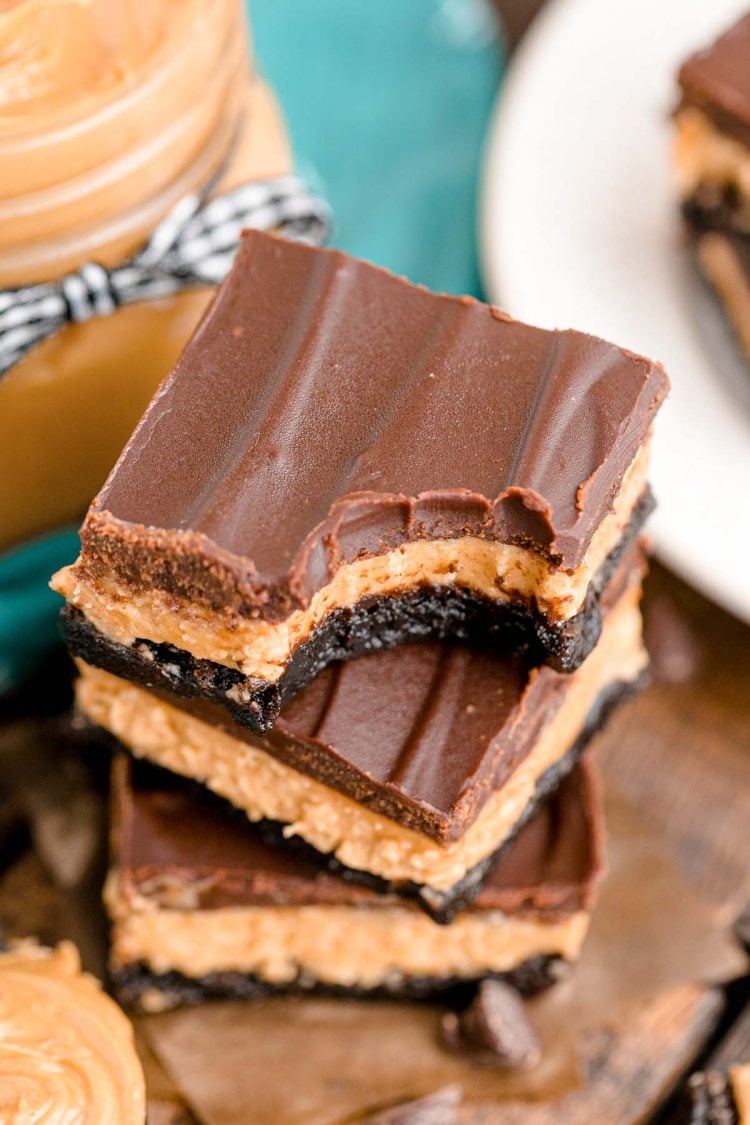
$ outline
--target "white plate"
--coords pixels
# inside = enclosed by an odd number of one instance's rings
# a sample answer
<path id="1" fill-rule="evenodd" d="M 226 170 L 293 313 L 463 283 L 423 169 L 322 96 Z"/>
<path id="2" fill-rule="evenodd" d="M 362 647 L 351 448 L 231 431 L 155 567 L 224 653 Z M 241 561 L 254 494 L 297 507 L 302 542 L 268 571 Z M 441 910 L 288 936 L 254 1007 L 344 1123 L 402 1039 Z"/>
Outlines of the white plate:
<path id="1" fill-rule="evenodd" d="M 681 248 L 669 163 L 670 113 L 676 98 L 674 75 L 682 58 L 717 35 L 747 7 L 747 0 L 550 0 L 515 58 L 492 122 L 486 159 L 481 238 L 485 283 L 491 299 L 522 319 L 547 327 L 575 326 L 663 361 L 674 386 L 657 424 L 652 476 L 659 507 L 649 526 L 658 552 L 676 572 L 739 616 L 750 618 L 750 380 L 728 331 Z"/>

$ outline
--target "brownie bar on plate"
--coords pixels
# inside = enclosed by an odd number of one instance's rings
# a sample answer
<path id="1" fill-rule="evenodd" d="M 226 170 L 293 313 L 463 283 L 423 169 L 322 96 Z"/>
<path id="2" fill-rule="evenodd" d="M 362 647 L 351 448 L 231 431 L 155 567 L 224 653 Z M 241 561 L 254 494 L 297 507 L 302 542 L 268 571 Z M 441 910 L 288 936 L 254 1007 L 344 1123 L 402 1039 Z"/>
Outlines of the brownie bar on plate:
<path id="1" fill-rule="evenodd" d="M 675 158 L 680 192 L 686 213 L 701 226 L 716 226 L 750 234 L 750 11 L 711 45 L 690 57 L 681 67 L 678 78 L 682 100 L 675 114 L 676 135 Z"/>

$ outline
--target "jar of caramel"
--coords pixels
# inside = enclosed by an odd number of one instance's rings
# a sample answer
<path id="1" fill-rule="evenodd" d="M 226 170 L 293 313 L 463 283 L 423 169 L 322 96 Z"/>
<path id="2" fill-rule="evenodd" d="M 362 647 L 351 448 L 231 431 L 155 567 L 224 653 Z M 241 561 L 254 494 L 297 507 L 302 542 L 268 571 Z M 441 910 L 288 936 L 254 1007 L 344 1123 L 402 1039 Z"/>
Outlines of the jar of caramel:
<path id="1" fill-rule="evenodd" d="M 282 124 L 270 91 L 251 73 L 243 6 L 238 0 L 11 0 L 0 8 L 0 290 L 57 280 L 90 260 L 112 268 L 143 247 L 159 222 L 181 198 L 217 181 L 215 191 L 288 171 L 289 155 Z M 63 328 L 34 347 L 0 377 L 0 551 L 80 518 L 107 474 L 159 381 L 169 371 L 211 295 L 207 287 L 120 307 L 108 315 Z"/>

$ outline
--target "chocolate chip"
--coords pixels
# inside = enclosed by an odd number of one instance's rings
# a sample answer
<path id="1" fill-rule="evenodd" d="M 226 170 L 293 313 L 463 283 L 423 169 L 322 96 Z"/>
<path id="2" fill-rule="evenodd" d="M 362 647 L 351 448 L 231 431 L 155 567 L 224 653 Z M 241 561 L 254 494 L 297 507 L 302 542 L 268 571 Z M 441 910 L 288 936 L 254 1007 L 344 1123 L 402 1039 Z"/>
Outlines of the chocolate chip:
<path id="1" fill-rule="evenodd" d="M 464 1094 L 459 1084 L 450 1084 L 426 1096 L 400 1103 L 356 1119 L 369 1125 L 455 1125 L 458 1121 L 458 1110 Z"/>
<path id="2" fill-rule="evenodd" d="M 522 1001 L 515 990 L 501 981 L 488 980 L 481 982 L 473 1003 L 459 1015 L 448 1013 L 443 1018 L 441 1027 L 443 1042 L 449 1049 L 462 1052 L 481 1065 L 491 1065 L 514 1069 L 531 1069 L 539 1062 L 541 1051 L 536 1035 L 527 1017 Z"/>

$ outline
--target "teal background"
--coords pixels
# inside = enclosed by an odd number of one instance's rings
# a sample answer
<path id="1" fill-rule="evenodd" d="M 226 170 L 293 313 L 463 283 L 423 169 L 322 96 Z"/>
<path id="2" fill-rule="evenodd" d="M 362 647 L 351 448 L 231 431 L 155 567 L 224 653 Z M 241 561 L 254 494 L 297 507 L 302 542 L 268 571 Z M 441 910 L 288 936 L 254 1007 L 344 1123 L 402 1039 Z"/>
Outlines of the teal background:
<path id="1" fill-rule="evenodd" d="M 60 598 L 48 588 L 49 578 L 58 568 L 75 559 L 78 549 L 78 538 L 76 529 L 70 528 L 37 539 L 0 557 L 0 695 L 11 690 L 40 663 L 58 640 L 56 626 L 57 616 L 62 604 Z"/>
<path id="2" fill-rule="evenodd" d="M 336 227 L 333 244 L 441 291 L 479 293 L 479 279 L 475 248 L 475 201 L 484 131 L 502 70 L 491 7 L 482 0 L 249 0 L 259 65 L 276 91 L 289 124 L 298 169 L 318 182 L 332 203 Z"/>
<path id="3" fill-rule="evenodd" d="M 256 60 L 278 95 L 290 130 L 297 169 L 325 193 L 333 206 L 335 225 L 333 244 L 439 291 L 480 293 L 476 251 L 476 194 L 485 126 L 503 69 L 490 8 L 484 0 L 250 0 Z M 57 642 L 56 619 L 61 600 L 46 587 L 50 575 L 78 553 L 75 529 L 64 529 L 0 557 L 0 695 L 16 686 Z"/>

